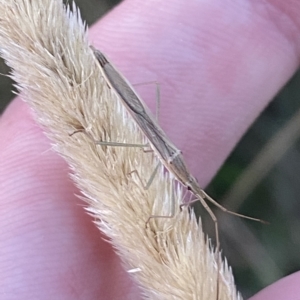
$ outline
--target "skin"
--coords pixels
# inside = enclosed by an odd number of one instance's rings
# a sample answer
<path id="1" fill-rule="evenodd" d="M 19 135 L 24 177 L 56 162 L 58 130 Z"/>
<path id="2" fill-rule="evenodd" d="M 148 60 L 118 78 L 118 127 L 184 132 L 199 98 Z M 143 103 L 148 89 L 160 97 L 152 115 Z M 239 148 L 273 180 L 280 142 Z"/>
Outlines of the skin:
<path id="1" fill-rule="evenodd" d="M 108 55 L 110 59 L 131 82 L 136 83 L 158 80 L 162 87 L 161 125 L 177 147 L 182 149 L 191 171 L 198 179 L 201 187 L 207 184 L 245 131 L 271 99 L 293 74 L 299 65 L 300 49 L 300 2 L 291 0 L 263 1 L 239 1 L 231 2 L 222 0 L 206 1 L 190 0 L 188 6 L 184 6 L 184 1 L 146 1 L 130 0 L 125 2 L 95 25 L 89 32 L 91 43 Z M 17 97 L 9 106 L 0 119 L 0 181 L 1 185 L 0 202 L 0 299 L 141 299 L 137 288 L 120 265 L 120 261 L 109 244 L 101 239 L 101 234 L 95 227 L 91 218 L 82 209 L 83 203 L 74 196 L 78 192 L 68 177 L 68 167 L 61 157 L 51 151 L 50 143 L 33 120 L 28 106 Z M 254 296 L 251 300 L 270 299 L 294 299 L 300 292 L 298 272 L 279 281 Z M 146 93 L 145 102 L 153 109 L 155 100 L 153 95 Z"/>

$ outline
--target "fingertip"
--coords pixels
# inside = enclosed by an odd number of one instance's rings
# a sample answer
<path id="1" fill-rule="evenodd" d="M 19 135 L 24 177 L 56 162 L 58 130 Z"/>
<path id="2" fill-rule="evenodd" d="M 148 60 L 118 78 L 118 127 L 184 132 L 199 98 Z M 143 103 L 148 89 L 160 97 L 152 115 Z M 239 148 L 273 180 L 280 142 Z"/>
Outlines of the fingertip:
<path id="1" fill-rule="evenodd" d="M 248 300 L 292 300 L 299 299 L 300 291 L 300 287 L 299 283 L 300 279 L 300 272 L 297 272 L 293 274 L 281 279 L 273 284 L 267 287 Z"/>

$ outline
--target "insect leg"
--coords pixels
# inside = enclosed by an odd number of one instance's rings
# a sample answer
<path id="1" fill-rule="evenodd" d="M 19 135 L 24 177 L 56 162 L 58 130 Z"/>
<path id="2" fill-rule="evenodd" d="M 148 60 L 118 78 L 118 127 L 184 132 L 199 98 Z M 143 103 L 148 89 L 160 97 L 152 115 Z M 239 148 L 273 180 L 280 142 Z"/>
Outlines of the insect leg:
<path id="1" fill-rule="evenodd" d="M 241 214 L 231 211 L 227 209 L 216 201 L 211 197 L 203 190 L 200 191 L 202 191 L 202 195 L 201 196 L 206 199 L 220 209 L 225 212 L 232 215 L 246 219 L 259 222 L 265 224 L 269 224 L 269 223 L 263 220 L 256 218 L 251 217 Z M 198 198 L 186 203 L 182 204 L 181 206 L 189 205 L 199 200 Z"/>
<path id="2" fill-rule="evenodd" d="M 149 147 L 149 145 L 147 144 L 140 144 L 122 143 L 114 142 L 102 141 L 98 141 L 93 138 L 85 129 L 79 129 L 70 134 L 70 136 L 73 136 L 74 134 L 81 133 L 85 134 L 87 136 L 97 145 L 113 146 L 118 147 L 138 147 L 142 148 Z M 145 151 L 147 151 L 146 149 Z"/>
<path id="3" fill-rule="evenodd" d="M 174 192 L 174 188 L 172 188 L 171 191 L 172 191 L 171 198 L 171 214 L 167 216 L 159 215 L 150 215 L 145 224 L 146 229 L 147 228 L 151 219 L 157 218 L 161 218 L 170 219 L 174 217 L 175 215 L 175 201 Z"/>
<path id="4" fill-rule="evenodd" d="M 217 279 L 216 298 L 218 300 L 219 298 L 219 292 L 220 268 L 220 255 L 219 253 L 220 249 L 219 232 L 218 223 L 217 219 L 215 215 L 207 204 L 203 197 L 200 195 L 198 195 L 198 199 L 204 208 L 209 214 L 214 223 L 215 227 L 216 244 L 216 248 L 217 260 L 216 258 L 217 264 Z"/>
<path id="5" fill-rule="evenodd" d="M 141 184 L 145 190 L 148 190 L 152 183 L 158 170 L 160 163 L 159 161 L 157 165 L 155 168 L 145 186 L 137 170 L 135 170 L 131 171 L 128 175 L 136 174 L 137 177 Z"/>

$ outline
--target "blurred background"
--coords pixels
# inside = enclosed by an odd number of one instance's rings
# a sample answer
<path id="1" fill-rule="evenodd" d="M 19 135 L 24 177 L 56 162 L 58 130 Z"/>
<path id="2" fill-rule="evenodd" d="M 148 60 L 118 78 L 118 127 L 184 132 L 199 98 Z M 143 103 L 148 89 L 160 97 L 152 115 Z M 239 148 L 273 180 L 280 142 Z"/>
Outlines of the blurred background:
<path id="1" fill-rule="evenodd" d="M 300 145 L 299 137 L 300 129 L 300 72 L 298 72 L 275 98 L 264 112 L 256 121 L 234 150 L 208 188 L 207 192 L 220 203 L 229 209 L 246 215 L 260 218 L 269 221 L 271 225 L 266 225 L 233 217 L 227 214 L 214 209 L 218 217 L 221 234 L 221 247 L 223 251 L 233 269 L 237 285 L 243 296 L 247 298 L 273 282 L 300 269 L 300 159 L 299 155 Z M 117 0 L 75 0 L 81 11 L 82 17 L 90 25 L 121 1 Z M 0 108 L 1 112 L 13 97 L 11 80 L 4 76 L 0 76 Z M 198 204 L 195 208 L 202 215 L 206 231 L 210 236 L 214 236 L 213 226 L 209 217 Z M 7 74 L 9 70 L 0 59 L 0 73 Z"/>

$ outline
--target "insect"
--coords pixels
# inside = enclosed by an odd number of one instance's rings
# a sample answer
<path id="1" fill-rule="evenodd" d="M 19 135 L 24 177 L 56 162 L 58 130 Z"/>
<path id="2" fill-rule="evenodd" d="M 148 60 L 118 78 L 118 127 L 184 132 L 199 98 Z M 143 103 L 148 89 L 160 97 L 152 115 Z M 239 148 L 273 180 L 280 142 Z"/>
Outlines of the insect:
<path id="1" fill-rule="evenodd" d="M 218 254 L 220 249 L 218 222 L 215 215 L 206 202 L 209 201 L 222 210 L 233 215 L 256 221 L 265 222 L 261 220 L 243 215 L 228 210 L 213 199 L 200 187 L 195 177 L 191 175 L 184 161 L 182 153 L 170 140 L 154 118 L 146 105 L 140 97 L 136 93 L 131 85 L 117 70 L 107 59 L 101 52 L 93 47 L 91 47 L 102 69 L 110 88 L 118 95 L 128 112 L 133 118 L 140 129 L 147 138 L 150 146 L 153 151 L 158 157 L 160 161 L 165 167 L 170 172 L 175 176 L 176 180 L 186 187 L 197 198 L 182 205 L 188 205 L 199 200 L 214 222 L 216 239 L 216 249 Z M 96 143 L 115 146 L 131 146 L 146 147 L 146 145 L 140 145 L 116 143 L 98 142 Z M 146 224 L 153 218 L 163 217 L 168 218 L 174 217 L 174 203 L 171 216 L 150 216 Z M 219 292 L 219 285 L 217 285 L 217 300 Z M 219 270 L 219 254 L 218 256 L 218 272 Z M 146 185 L 149 187 L 149 183 Z"/>

